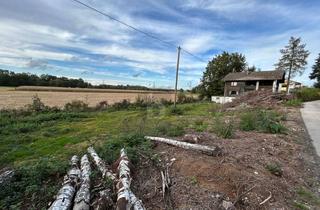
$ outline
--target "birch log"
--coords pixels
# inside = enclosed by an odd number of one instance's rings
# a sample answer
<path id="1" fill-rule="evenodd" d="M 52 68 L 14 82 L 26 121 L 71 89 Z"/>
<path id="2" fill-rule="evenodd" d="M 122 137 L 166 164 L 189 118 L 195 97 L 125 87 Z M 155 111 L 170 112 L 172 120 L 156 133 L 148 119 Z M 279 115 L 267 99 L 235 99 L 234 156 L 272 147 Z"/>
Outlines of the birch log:
<path id="1" fill-rule="evenodd" d="M 115 180 L 116 176 L 106 168 L 106 165 L 104 161 L 100 158 L 96 152 L 93 147 L 89 147 L 87 150 L 89 154 L 90 154 L 99 170 L 102 174 L 103 179 L 104 178 L 108 178 L 112 180 L 113 181 Z"/>
<path id="2" fill-rule="evenodd" d="M 126 154 L 124 149 L 121 149 L 119 165 L 118 166 L 118 181 L 117 185 L 118 195 L 116 207 L 117 210 L 129 210 L 133 208 L 135 210 L 145 210 L 141 200 L 138 199 L 131 190 L 130 188 L 131 182 L 130 168 L 129 167 L 130 162 Z"/>
<path id="3" fill-rule="evenodd" d="M 73 210 L 89 210 L 90 208 L 90 178 L 91 170 L 90 163 L 86 154 L 81 158 L 81 184 L 79 189 L 76 195 L 74 203 Z"/>
<path id="4" fill-rule="evenodd" d="M 218 146 L 211 147 L 203 145 L 195 144 L 188 143 L 166 138 L 156 137 L 145 136 L 145 138 L 154 141 L 164 143 L 178 147 L 185 148 L 183 149 L 188 149 L 202 152 L 203 153 L 208 155 L 215 156 L 220 155 L 222 151 L 221 148 L 217 147 Z"/>
<path id="5" fill-rule="evenodd" d="M 64 182 L 62 187 L 59 191 L 56 197 L 56 199 L 52 204 L 49 209 L 50 210 L 67 210 L 71 209 L 74 196 L 74 195 L 76 191 L 76 187 L 79 181 L 80 175 L 80 171 L 78 167 L 79 158 L 77 156 L 73 156 L 71 159 L 71 168 L 68 172 L 64 179 Z"/>

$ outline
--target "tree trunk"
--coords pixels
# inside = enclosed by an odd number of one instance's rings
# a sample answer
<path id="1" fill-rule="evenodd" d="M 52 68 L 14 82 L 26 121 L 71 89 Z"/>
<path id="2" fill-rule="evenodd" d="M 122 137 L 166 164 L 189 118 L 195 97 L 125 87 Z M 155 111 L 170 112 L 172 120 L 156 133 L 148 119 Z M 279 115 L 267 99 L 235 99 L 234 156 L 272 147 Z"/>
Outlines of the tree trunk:
<path id="1" fill-rule="evenodd" d="M 90 208 L 90 178 L 91 170 L 90 163 L 86 154 L 81 158 L 81 185 L 76 195 L 74 205 L 73 210 L 89 210 Z"/>
<path id="2" fill-rule="evenodd" d="M 163 138 L 159 137 L 155 137 L 145 136 L 146 139 L 152 140 L 158 142 L 164 143 L 175 146 L 183 148 L 202 152 L 202 153 L 213 156 L 217 156 L 221 154 L 222 152 L 221 148 L 217 147 L 218 146 L 212 147 L 211 145 L 211 147 L 203 145 L 196 144 L 192 144 L 175 140 L 171 139 Z"/>
<path id="3" fill-rule="evenodd" d="M 289 69 L 289 72 L 287 81 L 287 85 L 286 90 L 288 96 L 290 94 L 289 90 L 290 91 L 289 89 L 291 76 L 292 66 L 292 61 L 291 61 Z"/>
<path id="4" fill-rule="evenodd" d="M 116 178 L 114 174 L 107 169 L 106 166 L 105 162 L 101 159 L 93 148 L 94 147 L 89 147 L 87 150 L 89 154 L 90 154 L 99 170 L 102 174 L 102 177 L 105 178 L 107 177 L 108 178 L 112 180 L 112 182 Z"/>
<path id="5" fill-rule="evenodd" d="M 56 197 L 56 199 L 52 204 L 49 209 L 50 210 L 67 210 L 71 209 L 74 196 L 78 182 L 79 182 L 80 174 L 81 173 L 78 166 L 79 159 L 76 155 L 71 158 L 71 168 L 68 172 L 64 179 L 64 182 L 62 187 L 59 191 Z"/>
<path id="6" fill-rule="evenodd" d="M 120 159 L 118 167 L 117 166 L 118 172 L 118 182 L 116 188 L 117 186 L 118 194 L 116 210 L 129 210 L 133 207 L 134 210 L 145 210 L 141 201 L 134 194 L 130 189 L 131 181 L 130 169 L 129 166 L 130 162 L 126 154 L 124 149 L 121 149 Z"/>

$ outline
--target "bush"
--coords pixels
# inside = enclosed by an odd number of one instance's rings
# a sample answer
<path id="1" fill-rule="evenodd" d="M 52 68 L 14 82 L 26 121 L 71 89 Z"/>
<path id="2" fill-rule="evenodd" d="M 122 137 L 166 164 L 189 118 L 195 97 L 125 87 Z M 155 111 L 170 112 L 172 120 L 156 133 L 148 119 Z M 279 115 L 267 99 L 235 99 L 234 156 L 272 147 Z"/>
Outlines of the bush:
<path id="1" fill-rule="evenodd" d="M 240 118 L 240 129 L 246 131 L 250 131 L 255 130 L 264 132 L 269 133 L 285 133 L 287 129 L 280 123 L 281 116 L 280 115 L 272 111 L 260 110 L 255 110 L 250 112 L 242 114 Z"/>
<path id="2" fill-rule="evenodd" d="M 153 98 L 152 97 L 148 97 L 148 96 L 143 97 L 139 95 L 138 96 L 135 101 L 132 105 L 136 107 L 145 108 L 153 106 L 156 104 Z"/>
<path id="3" fill-rule="evenodd" d="M 28 105 L 27 104 L 27 109 L 31 111 L 38 112 L 44 111 L 48 109 L 48 107 L 44 105 L 44 104 L 38 96 L 39 95 L 34 95 L 32 98 L 32 103 Z"/>
<path id="4" fill-rule="evenodd" d="M 187 96 L 184 92 L 178 92 L 177 97 L 177 103 L 183 104 L 184 103 L 192 103 L 197 101 L 197 99 L 191 96 Z"/>
<path id="5" fill-rule="evenodd" d="M 302 107 L 301 106 L 303 102 L 301 99 L 291 99 L 287 101 L 284 103 L 286 106 L 298 107 Z"/>
<path id="6" fill-rule="evenodd" d="M 15 169 L 15 174 L 11 181 L 6 182 L 1 185 L 0 196 L 0 209 L 45 209 L 47 205 L 52 198 L 57 192 L 59 187 L 60 187 L 56 180 L 62 180 L 63 176 L 66 172 L 68 166 L 66 162 L 56 161 L 50 160 L 47 158 L 43 158 L 38 162 L 24 166 L 19 167 Z"/>
<path id="7" fill-rule="evenodd" d="M 107 101 L 102 101 L 100 102 L 95 106 L 95 110 L 106 110 L 109 106 Z"/>
<path id="8" fill-rule="evenodd" d="M 299 90 L 296 93 L 297 98 L 303 101 L 304 102 L 309 101 L 320 100 L 320 89 L 318 88 L 303 88 Z"/>
<path id="9" fill-rule="evenodd" d="M 216 117 L 214 128 L 214 132 L 219 136 L 223 138 L 232 138 L 234 134 L 234 122 L 231 120 L 224 120 L 221 118 L 220 117 Z"/>
<path id="10" fill-rule="evenodd" d="M 170 100 L 164 99 L 166 98 L 161 98 L 160 100 L 160 104 L 165 106 L 169 106 L 173 104 L 174 103 Z"/>
<path id="11" fill-rule="evenodd" d="M 266 169 L 271 173 L 274 175 L 278 176 L 282 176 L 283 172 L 281 166 L 279 164 L 275 163 L 270 163 L 266 165 Z"/>
<path id="12" fill-rule="evenodd" d="M 176 106 L 177 107 L 172 106 L 167 109 L 167 114 L 170 115 L 183 115 L 183 109 L 180 108 Z"/>
<path id="13" fill-rule="evenodd" d="M 155 134 L 158 135 L 170 136 L 171 137 L 182 136 L 185 132 L 183 126 L 181 125 L 174 124 L 166 121 L 162 121 L 156 126 L 155 130 Z"/>
<path id="14" fill-rule="evenodd" d="M 119 110 L 128 109 L 130 106 L 131 105 L 129 101 L 125 99 L 119 102 L 114 103 L 112 106 L 112 108 L 116 109 L 114 110 Z"/>
<path id="15" fill-rule="evenodd" d="M 73 100 L 73 101 L 66 104 L 65 103 L 64 109 L 67 111 L 79 111 L 81 112 L 90 110 L 89 109 L 88 104 L 80 100 Z"/>

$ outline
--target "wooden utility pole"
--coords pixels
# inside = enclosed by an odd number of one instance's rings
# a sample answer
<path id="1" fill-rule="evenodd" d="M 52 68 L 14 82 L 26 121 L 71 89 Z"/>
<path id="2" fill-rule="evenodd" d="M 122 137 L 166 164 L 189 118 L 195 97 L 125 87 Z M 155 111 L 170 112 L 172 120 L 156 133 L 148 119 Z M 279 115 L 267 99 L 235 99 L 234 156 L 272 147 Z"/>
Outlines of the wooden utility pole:
<path id="1" fill-rule="evenodd" d="M 174 103 L 174 107 L 176 107 L 177 93 L 178 76 L 179 66 L 180 58 L 180 54 L 181 48 L 179 45 L 178 49 L 177 62 L 176 71 L 176 75 L 175 90 Z"/>

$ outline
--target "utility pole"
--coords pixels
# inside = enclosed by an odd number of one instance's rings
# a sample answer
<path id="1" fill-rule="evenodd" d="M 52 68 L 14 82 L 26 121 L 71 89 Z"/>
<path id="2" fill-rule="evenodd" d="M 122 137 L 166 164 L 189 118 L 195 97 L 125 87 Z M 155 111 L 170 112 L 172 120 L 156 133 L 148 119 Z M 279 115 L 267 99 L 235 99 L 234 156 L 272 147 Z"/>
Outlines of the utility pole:
<path id="1" fill-rule="evenodd" d="M 176 71 L 176 75 L 175 90 L 174 103 L 174 107 L 176 107 L 177 93 L 178 76 L 179 66 L 180 58 L 180 54 L 181 48 L 179 45 L 178 49 L 177 62 Z"/>

